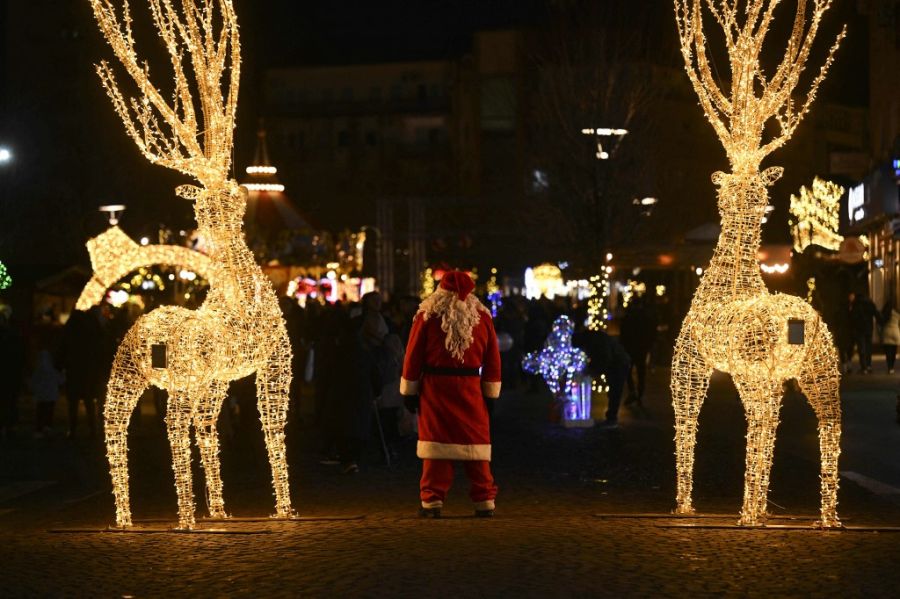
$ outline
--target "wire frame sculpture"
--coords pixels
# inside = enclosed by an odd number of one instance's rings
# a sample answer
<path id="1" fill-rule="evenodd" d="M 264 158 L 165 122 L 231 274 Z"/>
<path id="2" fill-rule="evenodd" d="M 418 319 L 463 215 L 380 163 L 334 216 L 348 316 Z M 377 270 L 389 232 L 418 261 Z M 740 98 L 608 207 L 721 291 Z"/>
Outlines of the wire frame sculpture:
<path id="1" fill-rule="evenodd" d="M 151 245 L 141 246 L 128 237 L 118 226 L 114 226 L 86 243 L 94 274 L 82 291 L 76 303 L 76 310 L 85 311 L 101 303 L 109 287 L 130 273 L 144 267 L 159 265 L 184 268 L 208 280 L 212 277 L 209 257 L 199 252 L 183 246 L 167 245 Z"/>
<path id="2" fill-rule="evenodd" d="M 759 170 L 764 158 L 787 142 L 809 109 L 845 31 L 840 32 L 819 71 L 814 75 L 807 93 L 797 104 L 797 88 L 823 16 L 831 5 L 831 0 L 797 0 L 794 22 L 784 58 L 769 77 L 760 66 L 760 53 L 779 0 L 675 0 L 677 26 L 687 73 L 703 109 L 727 153 L 732 173 L 716 172 L 711 179 L 718 188 L 721 233 L 709 268 L 705 271 L 678 338 L 673 359 L 671 389 L 676 419 L 677 513 L 692 513 L 692 481 L 698 417 L 713 369 L 731 374 L 740 393 L 748 424 L 744 497 L 739 521 L 740 525 L 759 526 L 766 522 L 769 479 L 784 382 L 795 378 L 818 417 L 821 461 L 821 527 L 840 526 L 836 510 L 841 422 L 838 361 L 830 333 L 815 310 L 799 297 L 767 293 L 757 262 L 762 222 L 768 202 L 768 188 L 783 174 L 780 166 Z M 712 73 L 703 26 L 707 11 L 723 31 L 732 80 L 723 90 Z M 764 139 L 765 126 L 774 120 L 777 132 L 769 139 Z"/>
<path id="3" fill-rule="evenodd" d="M 132 526 L 129 496 L 127 432 L 131 415 L 143 391 L 152 384 L 168 391 L 166 423 L 171 447 L 178 503 L 178 528 L 191 529 L 196 523 L 191 468 L 190 428 L 194 428 L 205 474 L 208 507 L 212 518 L 225 518 L 216 423 L 230 381 L 256 373 L 258 402 L 273 479 L 277 518 L 292 516 L 285 451 L 285 428 L 291 372 L 291 348 L 275 293 L 246 244 L 242 226 L 248 193 L 229 178 L 241 64 L 237 16 L 230 0 L 147 0 L 157 33 L 168 53 L 174 73 L 174 96 L 170 103 L 149 78 L 149 65 L 139 60 L 132 32 L 132 17 L 127 1 L 118 10 L 111 0 L 90 0 L 97 23 L 116 57 L 137 87 L 139 97 L 126 100 L 110 65 L 104 61 L 96 69 L 125 129 L 146 158 L 152 163 L 184 173 L 198 181 L 202 187 L 186 185 L 175 191 L 193 203 L 199 231 L 208 244 L 211 272 L 207 301 L 196 311 L 171 306 L 161 307 L 140 318 L 127 334 L 117 352 L 109 382 L 105 413 L 106 444 L 115 497 L 117 526 Z"/>

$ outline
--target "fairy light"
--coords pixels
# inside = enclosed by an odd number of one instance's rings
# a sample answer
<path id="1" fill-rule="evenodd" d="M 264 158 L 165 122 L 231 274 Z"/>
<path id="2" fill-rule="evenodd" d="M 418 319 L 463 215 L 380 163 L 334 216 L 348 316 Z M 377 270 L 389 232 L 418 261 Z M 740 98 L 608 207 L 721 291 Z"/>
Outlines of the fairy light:
<path id="1" fill-rule="evenodd" d="M 427 267 L 422 274 L 420 298 L 423 300 L 431 295 L 435 289 L 434 273 L 432 267 Z"/>
<path id="2" fill-rule="evenodd" d="M 762 159 L 786 143 L 807 113 L 846 30 L 841 31 L 811 83 L 805 98 L 795 93 L 823 16 L 832 4 L 831 0 L 799 0 L 784 59 L 768 77 L 760 63 L 761 50 L 779 0 L 675 0 L 677 26 L 687 74 L 704 112 L 726 151 L 732 172 L 713 174 L 722 226 L 714 256 L 703 276 L 677 340 L 673 361 L 671 386 L 676 420 L 677 508 L 678 513 L 692 513 L 692 475 L 698 416 L 713 369 L 731 373 L 740 393 L 748 421 L 745 485 L 740 525 L 759 525 L 765 523 L 769 478 L 784 381 L 796 378 L 818 416 L 821 460 L 821 526 L 840 526 L 836 511 L 841 417 L 838 390 L 839 380 L 838 361 L 829 331 L 812 307 L 798 297 L 767 293 L 757 261 L 762 221 L 768 201 L 768 189 L 784 172 L 779 166 L 760 171 Z M 723 31 L 730 68 L 730 84 L 724 92 L 717 82 L 708 55 L 703 23 L 706 10 Z M 777 125 L 771 140 L 762 138 L 771 120 Z"/>
<path id="3" fill-rule="evenodd" d="M 815 177 L 811 187 L 802 186 L 798 195 L 790 195 L 790 210 L 791 218 L 789 223 L 793 239 L 793 247 L 795 251 L 802 252 L 811 245 L 816 245 L 832 251 L 839 250 L 843 237 L 838 234 L 839 224 L 840 201 L 845 189 L 837 184 Z"/>
<path id="4" fill-rule="evenodd" d="M 109 288 L 130 273 L 152 266 L 168 266 L 190 270 L 197 277 L 197 273 L 208 281 L 212 276 L 212 267 L 209 257 L 201 253 L 182 246 L 166 245 L 139 245 L 131 239 L 118 226 L 113 226 L 102 234 L 88 241 L 87 246 L 93 269 L 94 275 L 82 291 L 76 303 L 76 310 L 84 311 L 102 302 Z"/>
<path id="5" fill-rule="evenodd" d="M 612 271 L 612 267 L 606 266 L 601 269 L 601 275 L 594 275 L 589 280 L 589 289 L 587 301 L 587 319 L 586 326 L 590 331 L 606 330 L 609 315 L 607 306 L 610 293 L 610 282 L 609 278 Z"/>
<path id="6" fill-rule="evenodd" d="M 8 271 L 7 267 L 0 261 L 0 291 L 8 289 L 12 286 L 13 281 L 11 276 Z"/>
<path id="7" fill-rule="evenodd" d="M 256 373 L 259 408 L 273 479 L 277 518 L 292 516 L 284 440 L 291 370 L 291 350 L 275 292 L 247 246 L 241 226 L 249 192 L 229 179 L 241 65 L 238 25 L 232 1 L 147 0 L 157 32 L 175 73 L 172 101 L 151 82 L 149 65 L 138 57 L 132 33 L 132 17 L 128 3 L 115 3 L 111 0 L 89 0 L 98 24 L 114 55 L 138 89 L 138 98 L 125 100 L 111 66 L 104 60 L 96 69 L 125 130 L 148 161 L 193 177 L 203 187 L 180 186 L 176 193 L 193 202 L 199 233 L 208 248 L 211 269 L 210 288 L 203 306 L 194 311 L 172 306 L 161 307 L 140 318 L 126 335 L 115 357 L 105 405 L 106 442 L 115 498 L 117 525 L 131 526 L 127 454 L 128 422 L 140 396 L 151 384 L 169 391 L 166 419 L 178 500 L 178 528 L 190 529 L 196 524 L 191 469 L 190 427 L 194 426 L 207 482 L 207 502 L 212 518 L 225 518 L 216 423 L 230 381 Z"/>

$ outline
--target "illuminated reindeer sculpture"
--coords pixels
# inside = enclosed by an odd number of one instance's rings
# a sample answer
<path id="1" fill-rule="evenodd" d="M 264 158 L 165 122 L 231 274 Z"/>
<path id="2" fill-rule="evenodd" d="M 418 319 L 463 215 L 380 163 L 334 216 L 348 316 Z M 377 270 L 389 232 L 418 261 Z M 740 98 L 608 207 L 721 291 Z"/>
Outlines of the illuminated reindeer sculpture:
<path id="1" fill-rule="evenodd" d="M 798 382 L 818 417 L 821 459 L 821 526 L 840 526 L 836 511 L 841 417 L 838 362 L 831 336 L 818 314 L 802 298 L 768 293 L 761 277 L 757 260 L 763 216 L 768 202 L 768 188 L 781 176 L 783 169 L 775 166 L 760 172 L 761 161 L 788 140 L 808 110 L 843 37 L 842 30 L 813 81 L 806 98 L 796 105 L 794 94 L 824 14 L 830 8 L 831 0 L 798 0 L 793 25 L 784 58 L 769 78 L 765 74 L 758 59 L 779 0 L 675 0 L 677 23 L 686 70 L 703 109 L 727 153 L 732 173 L 716 172 L 711 179 L 717 187 L 722 230 L 710 266 L 704 274 L 678 338 L 673 359 L 671 387 L 676 421 L 677 513 L 692 514 L 692 477 L 698 417 L 713 369 L 730 373 L 739 391 L 748 423 L 744 498 L 739 523 L 748 526 L 762 525 L 766 520 L 769 479 L 784 383 L 792 378 Z M 722 90 L 712 75 L 702 25 L 706 10 L 723 30 L 730 70 L 730 89 Z M 763 131 L 774 120 L 778 130 L 766 141 Z"/>
<path id="2" fill-rule="evenodd" d="M 247 192 L 229 178 L 240 73 L 240 45 L 237 20 L 231 0 L 180 0 L 147 0 L 158 34 L 169 54 L 175 77 L 171 105 L 150 81 L 148 64 L 139 62 L 132 33 L 132 19 L 127 1 L 118 12 L 111 0 L 90 0 L 98 25 L 120 63 L 137 86 L 141 98 L 125 100 L 110 66 L 104 61 L 96 68 L 117 112 L 138 148 L 150 162 L 190 175 L 203 187 L 179 186 L 178 195 L 193 201 L 199 230 L 208 245 L 212 268 L 208 298 L 197 311 L 166 305 L 140 318 L 127 334 L 117 352 L 109 383 L 105 412 L 106 441 L 119 527 L 131 526 L 127 455 L 127 430 L 131 415 L 143 391 L 152 384 L 168 391 L 167 422 L 178 501 L 179 528 L 190 529 L 195 523 L 191 468 L 190 426 L 194 427 L 205 473 L 210 517 L 225 518 L 216 421 L 230 381 L 256 373 L 259 409 L 271 466 L 276 503 L 275 517 L 290 517 L 291 511 L 284 433 L 291 376 L 291 350 L 275 292 L 245 243 L 242 227 Z M 192 75 L 198 97 L 194 98 L 188 73 Z"/>

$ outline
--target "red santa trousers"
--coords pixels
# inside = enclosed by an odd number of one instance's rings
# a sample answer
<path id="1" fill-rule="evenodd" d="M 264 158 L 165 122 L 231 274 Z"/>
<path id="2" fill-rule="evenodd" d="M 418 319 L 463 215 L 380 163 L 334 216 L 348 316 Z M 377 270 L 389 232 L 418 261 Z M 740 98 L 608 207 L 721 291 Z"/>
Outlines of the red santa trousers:
<path id="1" fill-rule="evenodd" d="M 454 479 L 454 460 L 424 459 L 422 477 L 420 486 L 422 507 L 426 508 L 441 507 Z M 476 509 L 494 509 L 494 503 L 498 490 L 492 475 L 489 461 L 462 461 L 467 477 L 470 482 L 470 498 L 475 504 Z"/>

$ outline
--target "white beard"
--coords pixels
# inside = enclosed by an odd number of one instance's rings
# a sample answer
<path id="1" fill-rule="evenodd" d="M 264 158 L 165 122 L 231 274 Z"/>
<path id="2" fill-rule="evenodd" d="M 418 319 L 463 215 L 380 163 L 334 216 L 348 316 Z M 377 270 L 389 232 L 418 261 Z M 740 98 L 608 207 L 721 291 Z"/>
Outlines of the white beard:
<path id="1" fill-rule="evenodd" d="M 422 314 L 425 321 L 434 316 L 441 316 L 441 329 L 446 333 L 445 347 L 452 356 L 462 362 L 466 351 L 472 345 L 474 328 L 480 321 L 482 313 L 490 314 L 487 309 L 472 293 L 463 301 L 459 300 L 456 292 L 439 288 L 421 303 L 417 315 Z"/>

